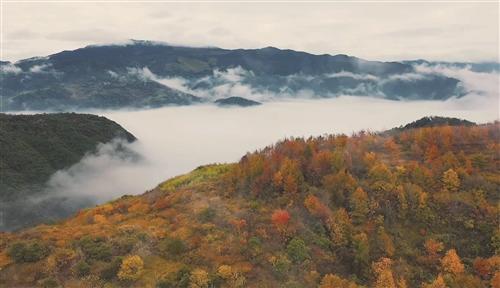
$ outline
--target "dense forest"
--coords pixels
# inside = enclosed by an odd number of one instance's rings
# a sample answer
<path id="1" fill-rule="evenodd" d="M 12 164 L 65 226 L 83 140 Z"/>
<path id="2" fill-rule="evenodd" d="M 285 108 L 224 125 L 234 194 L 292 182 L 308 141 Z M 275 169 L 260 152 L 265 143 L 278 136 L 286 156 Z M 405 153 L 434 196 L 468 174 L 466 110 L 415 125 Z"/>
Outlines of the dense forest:
<path id="1" fill-rule="evenodd" d="M 44 185 L 55 172 L 77 163 L 88 153 L 94 152 L 100 144 L 108 143 L 116 138 L 120 138 L 132 143 L 136 138 L 118 124 L 106 118 L 88 114 L 64 113 L 24 115 L 0 114 L 0 213 L 4 212 L 0 217 L 0 229 L 9 229 L 50 218 L 56 211 L 50 211 L 54 203 L 42 203 L 43 209 L 49 211 L 39 211 L 32 205 L 34 196 L 41 196 L 44 192 Z M 57 207 L 60 211 L 63 207 Z"/>
<path id="2" fill-rule="evenodd" d="M 351 135 L 327 135 L 320 137 L 286 139 L 274 145 L 244 156 L 238 163 L 208 165 L 169 180 L 140 196 L 127 196 L 93 208 L 82 210 L 73 217 L 53 225 L 43 225 L 18 232 L 0 234 L 0 287 L 243 287 L 291 287 L 350 288 L 361 287 L 388 288 L 419 287 L 423 288 L 500 287 L 500 240 L 498 204 L 500 180 L 499 167 L 500 123 L 493 124 L 428 127 L 394 130 L 379 133 L 361 132 Z"/>

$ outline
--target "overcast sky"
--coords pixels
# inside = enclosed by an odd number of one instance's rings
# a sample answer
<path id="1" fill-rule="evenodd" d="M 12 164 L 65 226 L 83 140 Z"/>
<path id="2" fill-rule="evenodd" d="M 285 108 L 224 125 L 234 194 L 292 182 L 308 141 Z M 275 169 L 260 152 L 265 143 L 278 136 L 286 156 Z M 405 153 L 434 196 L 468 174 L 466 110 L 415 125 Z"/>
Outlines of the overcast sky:
<path id="1" fill-rule="evenodd" d="M 498 61 L 499 2 L 481 3 L 319 3 L 96 3 L 26 3 L 4 2 L 2 14 L 3 59 L 12 61 L 34 56 L 43 56 L 63 50 L 75 49 L 89 44 L 118 42 L 127 39 L 155 40 L 190 46 L 216 46 L 224 48 L 259 48 L 269 46 L 305 51 L 317 54 L 348 54 L 371 60 L 394 60 L 423 58 L 431 60 L 470 61 Z"/>

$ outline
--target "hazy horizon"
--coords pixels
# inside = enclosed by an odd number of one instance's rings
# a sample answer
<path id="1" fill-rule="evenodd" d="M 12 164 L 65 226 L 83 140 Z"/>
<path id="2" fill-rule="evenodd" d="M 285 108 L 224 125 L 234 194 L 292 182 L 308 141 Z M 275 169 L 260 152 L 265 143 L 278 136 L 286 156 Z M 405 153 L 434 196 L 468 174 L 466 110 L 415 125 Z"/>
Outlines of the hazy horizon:
<path id="1" fill-rule="evenodd" d="M 38 56 L 45 56 L 65 50 L 73 50 L 87 45 L 120 42 L 130 39 L 152 40 L 187 46 L 212 46 L 230 49 L 244 48 L 251 49 L 271 46 L 317 54 L 346 54 L 369 60 L 392 61 L 419 59 L 438 61 L 482 62 L 498 60 L 498 15 L 499 2 L 466 2 L 446 3 L 408 2 L 380 3 L 375 2 L 355 3 L 340 2 L 322 3 L 154 3 L 131 2 L 120 4 L 113 3 L 53 1 L 49 3 L 34 1 L 26 3 L 12 1 L 2 4 L 2 19 L 3 35 L 1 59 L 12 61 Z"/>

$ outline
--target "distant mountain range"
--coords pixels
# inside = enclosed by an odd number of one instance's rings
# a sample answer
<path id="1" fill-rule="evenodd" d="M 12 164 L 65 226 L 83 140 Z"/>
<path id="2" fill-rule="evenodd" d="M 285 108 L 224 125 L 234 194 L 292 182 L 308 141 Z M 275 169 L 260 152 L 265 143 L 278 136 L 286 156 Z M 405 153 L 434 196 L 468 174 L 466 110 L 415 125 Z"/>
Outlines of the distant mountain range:
<path id="1" fill-rule="evenodd" d="M 423 60 L 404 62 L 387 62 L 369 61 L 345 55 L 315 55 L 307 53 L 270 47 L 259 49 L 235 49 L 178 47 L 155 42 L 133 40 L 126 45 L 90 46 L 72 51 L 65 51 L 44 57 L 29 58 L 12 63 L 0 62 L 3 110 L 69 110 L 91 108 L 110 109 L 128 107 L 144 108 L 212 102 L 220 98 L 239 97 L 255 100 L 298 97 L 334 97 L 340 95 L 367 95 L 392 99 L 444 99 L 463 96 L 465 92 L 459 80 L 436 73 L 419 73 L 413 65 L 429 63 Z M 497 63 L 486 66 L 476 66 L 484 70 L 498 67 Z"/>

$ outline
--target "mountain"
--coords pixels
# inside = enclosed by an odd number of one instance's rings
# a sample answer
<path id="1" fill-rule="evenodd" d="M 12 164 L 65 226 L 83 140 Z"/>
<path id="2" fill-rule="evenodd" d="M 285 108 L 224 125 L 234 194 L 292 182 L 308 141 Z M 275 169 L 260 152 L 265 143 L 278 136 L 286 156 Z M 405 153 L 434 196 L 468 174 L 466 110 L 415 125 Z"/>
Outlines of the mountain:
<path id="1" fill-rule="evenodd" d="M 201 166 L 188 174 L 173 178 L 140 196 L 127 196 L 91 209 L 86 209 L 58 224 L 40 226 L 13 233 L 2 233 L 0 239 L 0 283 L 5 287 L 319 287 L 395 287 L 495 287 L 500 278 L 498 253 L 500 236 L 498 207 L 500 178 L 498 151 L 500 123 L 481 125 L 442 126 L 407 129 L 392 134 L 359 132 L 350 137 L 343 135 L 288 139 L 244 156 L 238 163 Z"/>
<path id="2" fill-rule="evenodd" d="M 465 94 L 459 80 L 434 73 L 430 74 L 418 73 L 410 63 L 368 61 L 345 55 L 315 55 L 303 52 L 270 47 L 259 49 L 235 49 L 179 47 L 161 43 L 134 40 L 124 45 L 90 46 L 72 51 L 65 51 L 44 57 L 38 57 L 21 60 L 15 63 L 5 62 L 0 63 L 1 79 L 5 110 L 69 110 L 91 108 L 113 109 L 127 107 L 158 107 L 168 105 L 189 105 L 213 99 L 235 96 L 240 97 L 241 85 L 256 94 L 275 95 L 275 97 L 291 97 L 298 93 L 308 93 L 315 97 L 334 97 L 340 95 L 368 95 L 396 99 L 444 99 Z"/>
<path id="3" fill-rule="evenodd" d="M 0 114 L 0 168 L 1 172 L 0 191 L 0 207 L 3 213 L 0 217 L 0 229 L 7 229 L 52 218 L 59 211 L 51 211 L 52 199 L 38 203 L 45 212 L 41 213 L 32 205 L 35 198 L 52 196 L 44 194 L 44 185 L 56 171 L 67 168 L 78 162 L 87 154 L 94 152 L 100 144 L 108 143 L 115 139 L 123 139 L 127 142 L 136 141 L 135 137 L 116 123 L 106 118 L 88 114 L 61 113 L 55 114 L 18 115 Z"/>
<path id="4" fill-rule="evenodd" d="M 394 129 L 397 130 L 404 130 L 418 128 L 428 127 L 447 126 L 471 126 L 476 125 L 475 123 L 467 120 L 456 118 L 450 117 L 430 116 L 428 117 L 424 117 L 420 119 Z"/>
<path id="5" fill-rule="evenodd" d="M 252 106 L 261 105 L 262 103 L 244 98 L 240 97 L 227 97 L 229 98 L 225 98 L 217 99 L 214 103 L 220 106 L 236 106 L 247 107 Z"/>

